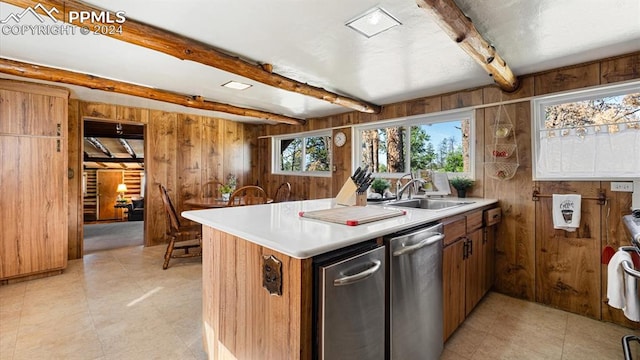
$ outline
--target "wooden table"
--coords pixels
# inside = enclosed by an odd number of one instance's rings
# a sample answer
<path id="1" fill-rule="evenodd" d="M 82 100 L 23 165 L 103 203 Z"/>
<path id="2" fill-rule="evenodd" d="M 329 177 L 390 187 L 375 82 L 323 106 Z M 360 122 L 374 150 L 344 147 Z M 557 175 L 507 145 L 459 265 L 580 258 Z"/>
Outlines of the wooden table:
<path id="1" fill-rule="evenodd" d="M 201 209 L 222 208 L 228 206 L 228 201 L 220 198 L 215 198 L 212 197 L 208 198 L 195 198 L 184 201 L 184 204 L 191 207 L 195 209 Z M 266 203 L 272 203 L 274 199 L 268 198 Z M 234 205 L 239 205 L 242 203 L 238 202 Z M 236 200 L 240 201 L 243 199 L 239 198 Z"/>

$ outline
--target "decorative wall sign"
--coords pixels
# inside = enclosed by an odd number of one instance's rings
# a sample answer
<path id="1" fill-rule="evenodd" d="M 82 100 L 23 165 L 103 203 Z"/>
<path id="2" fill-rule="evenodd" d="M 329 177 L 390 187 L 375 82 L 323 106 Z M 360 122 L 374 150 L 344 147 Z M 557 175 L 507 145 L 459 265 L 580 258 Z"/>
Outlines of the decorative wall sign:
<path id="1" fill-rule="evenodd" d="M 268 256 L 263 256 L 263 286 L 271 295 L 275 295 L 282 296 L 282 262 L 280 261 L 272 255 Z"/>

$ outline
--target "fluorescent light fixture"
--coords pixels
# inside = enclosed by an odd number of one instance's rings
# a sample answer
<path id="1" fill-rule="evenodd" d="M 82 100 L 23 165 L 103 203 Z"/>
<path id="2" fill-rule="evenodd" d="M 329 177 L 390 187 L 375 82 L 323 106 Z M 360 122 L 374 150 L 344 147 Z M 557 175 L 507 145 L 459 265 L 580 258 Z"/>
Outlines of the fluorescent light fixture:
<path id="1" fill-rule="evenodd" d="M 252 85 L 242 83 L 234 81 L 230 81 L 222 85 L 223 86 L 231 89 L 238 90 L 244 90 L 252 86 Z"/>
<path id="2" fill-rule="evenodd" d="M 376 7 L 369 10 L 363 14 L 347 22 L 345 25 L 355 30 L 368 38 L 372 37 L 393 27 L 401 24 L 398 20 L 382 8 Z"/>

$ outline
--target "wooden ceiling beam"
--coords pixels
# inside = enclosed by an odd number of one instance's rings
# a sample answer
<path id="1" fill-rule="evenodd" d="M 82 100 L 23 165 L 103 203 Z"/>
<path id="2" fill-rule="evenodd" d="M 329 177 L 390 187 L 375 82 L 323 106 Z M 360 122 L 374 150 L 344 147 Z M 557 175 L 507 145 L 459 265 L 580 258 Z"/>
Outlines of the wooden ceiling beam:
<path id="1" fill-rule="evenodd" d="M 94 157 L 86 155 L 83 157 L 83 161 L 88 162 L 93 162 L 105 164 L 108 163 L 135 163 L 142 164 L 144 163 L 144 159 L 140 158 L 135 159 L 129 158 L 118 158 Z"/>
<path id="2" fill-rule="evenodd" d="M 274 87 L 312 97 L 365 113 L 378 113 L 382 110 L 380 106 L 360 100 L 341 95 L 273 73 L 271 64 L 255 64 L 237 57 L 225 53 L 209 45 L 203 43 L 133 19 L 128 18 L 122 24 L 122 33 L 106 34 L 112 38 L 161 52 L 178 58 L 182 60 L 188 60 L 217 68 Z M 61 12 L 53 14 L 58 20 L 69 22 L 65 15 L 71 11 L 82 12 L 109 13 L 110 19 L 116 19 L 116 15 L 112 12 L 76 0 L 44 0 L 40 1 L 16 0 L 1 0 L 7 3 L 24 8 L 32 7 L 37 3 L 41 4 L 48 8 L 54 7 Z M 84 25 L 75 21 L 70 23 L 74 25 Z M 104 25 L 114 25 L 105 23 Z"/>
<path id="3" fill-rule="evenodd" d="M 100 140 L 94 137 L 87 137 L 86 140 L 94 147 L 110 158 L 114 158 L 114 156 L 104 145 Z"/>
<path id="4" fill-rule="evenodd" d="M 144 86 L 108 79 L 86 74 L 21 62 L 0 57 L 0 72 L 23 77 L 81 86 L 89 88 L 135 96 L 199 109 L 221 112 L 263 119 L 281 123 L 297 125 L 304 124 L 305 120 L 253 109 L 244 108 L 226 104 L 205 100 L 198 96 L 192 96 Z"/>
<path id="5" fill-rule="evenodd" d="M 512 92 L 518 88 L 519 84 L 518 80 L 506 63 L 491 44 L 485 40 L 475 27 L 470 19 L 464 15 L 464 14 L 453 0 L 416 0 L 417 5 L 433 17 L 441 28 L 470 56 L 485 69 L 503 91 Z"/>
<path id="6" fill-rule="evenodd" d="M 122 138 L 118 138 L 118 141 L 123 147 L 130 156 L 134 159 L 138 158 L 131 146 L 127 140 Z"/>

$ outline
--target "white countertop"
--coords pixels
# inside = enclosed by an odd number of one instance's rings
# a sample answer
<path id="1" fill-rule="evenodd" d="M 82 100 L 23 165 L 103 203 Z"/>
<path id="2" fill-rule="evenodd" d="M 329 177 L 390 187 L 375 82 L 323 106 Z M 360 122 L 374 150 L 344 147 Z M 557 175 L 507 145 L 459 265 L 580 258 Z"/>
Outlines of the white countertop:
<path id="1" fill-rule="evenodd" d="M 463 201 L 475 201 L 471 204 L 442 210 L 433 210 L 402 208 L 407 211 L 406 215 L 359 225 L 351 226 L 300 217 L 298 212 L 326 209 L 339 206 L 335 204 L 335 199 L 321 199 L 248 206 L 201 210 L 186 211 L 182 213 L 183 217 L 227 233 L 298 259 L 305 259 L 347 246 L 416 226 L 465 212 L 498 202 L 494 199 L 467 198 Z"/>

